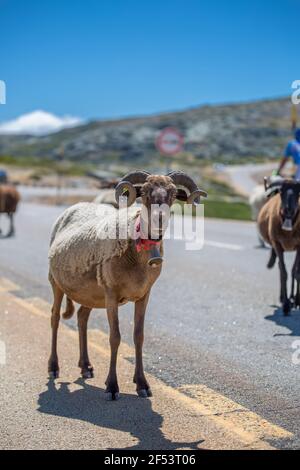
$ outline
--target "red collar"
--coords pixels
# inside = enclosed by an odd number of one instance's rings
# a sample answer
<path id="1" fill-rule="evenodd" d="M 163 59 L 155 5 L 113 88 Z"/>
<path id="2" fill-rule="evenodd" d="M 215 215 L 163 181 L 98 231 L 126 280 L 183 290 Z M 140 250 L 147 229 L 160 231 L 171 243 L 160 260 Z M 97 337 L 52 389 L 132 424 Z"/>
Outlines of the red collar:
<path id="1" fill-rule="evenodd" d="M 141 230 L 140 216 L 139 216 L 136 221 L 135 228 L 135 241 L 137 253 L 143 250 L 148 251 L 154 246 L 159 246 L 161 242 L 162 241 L 157 241 L 149 239 L 143 237 Z"/>

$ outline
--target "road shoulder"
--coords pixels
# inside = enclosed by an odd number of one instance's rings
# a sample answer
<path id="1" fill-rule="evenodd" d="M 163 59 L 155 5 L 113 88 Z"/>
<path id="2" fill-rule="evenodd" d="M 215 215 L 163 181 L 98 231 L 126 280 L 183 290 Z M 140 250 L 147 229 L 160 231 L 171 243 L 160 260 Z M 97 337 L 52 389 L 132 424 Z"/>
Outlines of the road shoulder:
<path id="1" fill-rule="evenodd" d="M 153 399 L 137 398 L 132 380 L 133 374 L 133 349 L 123 344 L 120 351 L 118 370 L 121 399 L 116 402 L 106 402 L 104 396 L 104 384 L 108 367 L 109 350 L 107 336 L 103 333 L 90 331 L 90 356 L 95 369 L 95 379 L 85 380 L 79 378 L 77 332 L 61 323 L 59 334 L 59 352 L 61 376 L 56 382 L 47 379 L 47 361 L 50 344 L 50 320 L 49 305 L 37 299 L 25 300 L 17 296 L 17 287 L 5 279 L 0 281 L 1 308 L 1 338 L 6 348 L 6 363 L 0 366 L 0 392 L 3 404 L 0 428 L 1 439 L 0 448 L 7 449 L 161 449 L 167 450 L 184 449 L 239 449 L 252 448 L 267 449 L 279 439 L 289 439 L 292 435 L 283 429 L 268 422 L 246 409 L 226 400 L 208 389 L 187 386 L 181 390 L 173 389 L 154 377 L 148 376 L 153 392 Z"/>

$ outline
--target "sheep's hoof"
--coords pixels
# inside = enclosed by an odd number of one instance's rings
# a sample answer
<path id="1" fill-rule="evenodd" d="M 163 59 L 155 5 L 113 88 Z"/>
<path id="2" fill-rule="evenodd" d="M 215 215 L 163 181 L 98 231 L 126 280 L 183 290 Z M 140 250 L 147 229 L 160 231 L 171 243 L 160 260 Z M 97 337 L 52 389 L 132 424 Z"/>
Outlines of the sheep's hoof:
<path id="1" fill-rule="evenodd" d="M 120 397 L 120 396 L 119 392 L 105 392 L 105 397 L 106 401 L 115 401 L 119 399 Z"/>
<path id="2" fill-rule="evenodd" d="M 48 371 L 49 375 L 50 380 L 51 379 L 55 379 L 59 378 L 59 370 L 50 370 L 52 371 Z"/>
<path id="3" fill-rule="evenodd" d="M 284 316 L 288 316 L 290 312 L 291 308 L 291 302 L 288 300 L 286 300 L 283 304 L 282 308 L 284 315 Z"/>
<path id="4" fill-rule="evenodd" d="M 143 398 L 152 397 L 152 393 L 150 388 L 146 389 L 143 389 L 137 390 L 137 393 L 139 397 Z"/>
<path id="5" fill-rule="evenodd" d="M 294 300 L 293 306 L 295 307 L 293 308 L 298 308 L 299 310 L 300 306 L 300 298 L 297 296 Z"/>
<path id="6" fill-rule="evenodd" d="M 91 366 L 85 369 L 82 369 L 81 373 L 82 377 L 83 378 L 85 379 L 94 378 L 94 374 L 93 367 Z"/>

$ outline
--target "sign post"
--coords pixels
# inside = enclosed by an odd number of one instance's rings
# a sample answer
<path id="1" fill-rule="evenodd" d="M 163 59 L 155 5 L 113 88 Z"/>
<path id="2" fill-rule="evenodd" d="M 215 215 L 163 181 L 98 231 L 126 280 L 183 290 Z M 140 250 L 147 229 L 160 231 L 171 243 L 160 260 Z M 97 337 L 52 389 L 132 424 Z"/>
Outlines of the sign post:
<path id="1" fill-rule="evenodd" d="M 184 141 L 183 135 L 175 128 L 168 127 L 162 130 L 157 137 L 156 142 L 156 147 L 160 154 L 166 156 L 166 162 L 167 174 L 170 170 L 172 160 L 170 159 L 168 162 L 168 157 L 174 156 L 182 151 L 183 147 Z"/>

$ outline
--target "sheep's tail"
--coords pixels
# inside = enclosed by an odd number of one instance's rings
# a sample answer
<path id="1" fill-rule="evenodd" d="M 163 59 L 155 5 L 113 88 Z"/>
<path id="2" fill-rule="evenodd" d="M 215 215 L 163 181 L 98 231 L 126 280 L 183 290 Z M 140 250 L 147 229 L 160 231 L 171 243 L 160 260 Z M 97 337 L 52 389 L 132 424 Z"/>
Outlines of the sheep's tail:
<path id="1" fill-rule="evenodd" d="M 68 297 L 66 299 L 66 309 L 62 316 L 65 319 L 69 319 L 73 316 L 75 309 L 73 301 Z"/>
<path id="2" fill-rule="evenodd" d="M 275 264 L 277 256 L 275 251 L 273 247 L 271 250 L 271 252 L 270 256 L 267 266 L 268 270 L 269 269 L 273 268 Z"/>

